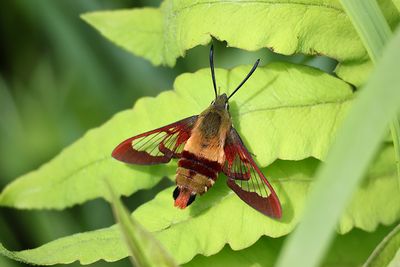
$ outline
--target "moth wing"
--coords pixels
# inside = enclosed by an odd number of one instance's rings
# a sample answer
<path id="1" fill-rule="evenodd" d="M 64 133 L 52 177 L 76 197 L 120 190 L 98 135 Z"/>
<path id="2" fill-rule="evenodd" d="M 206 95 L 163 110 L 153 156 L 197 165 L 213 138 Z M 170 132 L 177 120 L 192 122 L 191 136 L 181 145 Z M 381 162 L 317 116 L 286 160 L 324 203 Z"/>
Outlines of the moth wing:
<path id="1" fill-rule="evenodd" d="M 279 200 L 273 188 L 258 167 L 243 143 L 240 137 L 235 129 L 232 127 L 227 137 L 224 149 L 225 153 L 226 159 L 223 171 L 228 177 L 227 182 L 228 186 L 245 202 L 252 207 L 265 215 L 275 218 L 281 218 L 282 214 L 281 205 Z"/>
<path id="2" fill-rule="evenodd" d="M 192 116 L 176 122 L 154 130 L 146 132 L 130 138 L 122 142 L 113 150 L 112 155 L 115 159 L 122 161 L 126 163 L 145 165 L 149 165 L 169 162 L 173 158 L 177 158 L 181 157 L 181 153 L 186 142 L 190 137 L 192 128 L 197 120 L 198 116 Z"/>

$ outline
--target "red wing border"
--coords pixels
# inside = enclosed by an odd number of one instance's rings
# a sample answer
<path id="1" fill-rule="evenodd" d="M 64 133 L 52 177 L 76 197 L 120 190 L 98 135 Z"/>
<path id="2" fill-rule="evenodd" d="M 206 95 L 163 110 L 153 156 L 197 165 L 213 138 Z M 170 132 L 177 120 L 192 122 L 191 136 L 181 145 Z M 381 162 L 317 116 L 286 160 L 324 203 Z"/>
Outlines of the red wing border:
<path id="1" fill-rule="evenodd" d="M 179 158 L 186 142 L 190 137 L 192 128 L 197 120 L 198 116 L 189 117 L 166 126 L 147 132 L 138 135 L 130 138 L 124 141 L 113 150 L 112 155 L 115 159 L 122 161 L 126 163 L 145 165 L 149 165 L 169 162 L 173 158 Z"/>
<path id="2" fill-rule="evenodd" d="M 223 171 L 228 177 L 227 184 L 242 200 L 258 211 L 268 216 L 275 218 L 281 218 L 282 214 L 281 206 L 278 198 L 273 188 L 255 163 L 249 152 L 248 152 L 236 130 L 232 127 L 226 141 L 224 149 L 225 151 L 226 160 Z"/>

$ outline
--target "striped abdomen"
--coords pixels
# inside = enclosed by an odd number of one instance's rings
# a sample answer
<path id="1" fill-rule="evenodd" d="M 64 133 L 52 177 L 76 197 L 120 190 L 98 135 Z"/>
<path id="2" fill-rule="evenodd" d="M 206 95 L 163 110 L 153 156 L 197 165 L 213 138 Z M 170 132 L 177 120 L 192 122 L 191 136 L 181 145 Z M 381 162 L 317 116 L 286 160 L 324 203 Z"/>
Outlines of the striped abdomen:
<path id="1" fill-rule="evenodd" d="M 178 162 L 178 166 L 176 174 L 176 181 L 177 187 L 174 192 L 175 205 L 181 208 L 184 208 L 192 202 L 193 202 L 197 194 L 202 195 L 213 185 L 218 175 L 222 168 L 221 164 L 216 161 L 211 161 L 196 155 L 187 151 L 183 151 L 180 159 Z"/>

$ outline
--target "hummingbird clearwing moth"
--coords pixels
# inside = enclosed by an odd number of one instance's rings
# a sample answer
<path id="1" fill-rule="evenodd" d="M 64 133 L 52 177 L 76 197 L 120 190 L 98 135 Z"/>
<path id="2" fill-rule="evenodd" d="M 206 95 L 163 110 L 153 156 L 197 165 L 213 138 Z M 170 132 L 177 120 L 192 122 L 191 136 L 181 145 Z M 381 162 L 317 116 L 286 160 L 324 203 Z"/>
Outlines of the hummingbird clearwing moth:
<path id="1" fill-rule="evenodd" d="M 199 115 L 192 116 L 160 128 L 137 135 L 124 141 L 116 147 L 112 153 L 114 158 L 123 162 L 132 164 L 149 165 L 169 162 L 173 158 L 179 159 L 176 174 L 176 187 L 173 193 L 176 207 L 184 209 L 194 201 L 197 195 L 205 194 L 212 186 L 221 171 L 228 177 L 227 184 L 244 202 L 265 215 L 275 218 L 281 218 L 282 212 L 279 200 L 274 190 L 254 161 L 232 124 L 228 101 L 242 86 L 257 68 L 260 60 L 257 60 L 251 70 L 245 78 L 228 97 L 225 93 L 218 96 L 217 92 L 213 60 L 213 46 L 210 48 L 210 67 L 215 96 L 209 107 Z"/>

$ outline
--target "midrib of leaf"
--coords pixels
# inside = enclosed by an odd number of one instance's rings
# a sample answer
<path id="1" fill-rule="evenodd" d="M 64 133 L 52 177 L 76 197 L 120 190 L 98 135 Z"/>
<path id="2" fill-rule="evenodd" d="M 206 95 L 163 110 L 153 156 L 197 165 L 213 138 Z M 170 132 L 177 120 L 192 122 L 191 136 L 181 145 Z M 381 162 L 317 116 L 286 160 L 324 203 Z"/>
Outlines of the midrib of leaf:
<path id="1" fill-rule="evenodd" d="M 187 9 L 190 9 L 194 7 L 205 5 L 226 4 L 243 4 L 243 2 L 246 4 L 256 4 L 277 5 L 287 5 L 289 6 L 294 5 L 298 5 L 307 7 L 320 8 L 325 8 L 337 11 L 337 12 L 344 13 L 344 11 L 338 7 L 332 6 L 332 5 L 313 3 L 307 3 L 291 1 L 260 1 L 262 0 L 256 1 L 246 1 L 240 2 L 236 1 L 222 0 L 223 1 L 218 1 L 218 3 L 211 1 L 198 3 L 186 6 L 177 10 L 172 13 L 175 15 L 179 15 L 179 13 Z"/>
<path id="2" fill-rule="evenodd" d="M 57 181 L 57 184 L 62 184 L 66 182 L 70 179 L 74 177 L 74 175 L 75 175 L 88 168 L 90 168 L 94 165 L 96 165 L 101 162 L 106 160 L 110 160 L 112 158 L 108 157 L 102 157 L 104 158 L 97 159 L 90 162 L 84 165 L 83 165 L 76 169 L 72 170 L 69 174 L 65 176 L 60 178 Z M 53 183 L 53 185 L 56 184 L 56 183 Z"/>
<path id="3" fill-rule="evenodd" d="M 346 99 L 345 99 L 334 101 L 330 101 L 308 104 L 289 105 L 287 106 L 279 106 L 275 107 L 252 110 L 246 111 L 242 113 L 238 113 L 237 115 L 240 116 L 249 115 L 247 114 L 253 113 L 267 111 L 273 111 L 285 109 L 290 109 L 307 108 L 311 108 L 324 105 L 341 104 L 347 103 L 348 102 L 353 101 L 354 97 L 355 96 L 353 96 Z"/>
<path id="4" fill-rule="evenodd" d="M 47 191 L 54 185 L 60 186 L 61 185 L 67 182 L 74 177 L 74 176 L 82 171 L 86 171 L 86 170 L 103 161 L 110 160 L 110 157 L 102 157 L 104 158 L 97 159 L 90 162 L 85 165 L 83 165 L 78 168 L 71 171 L 66 175 L 54 181 L 46 187 L 28 189 L 22 193 L 26 194 L 35 193 L 42 191 Z M 35 171 L 33 172 L 40 171 L 40 169 Z M 1 202 L 1 198 L 2 194 L 0 197 Z"/>

